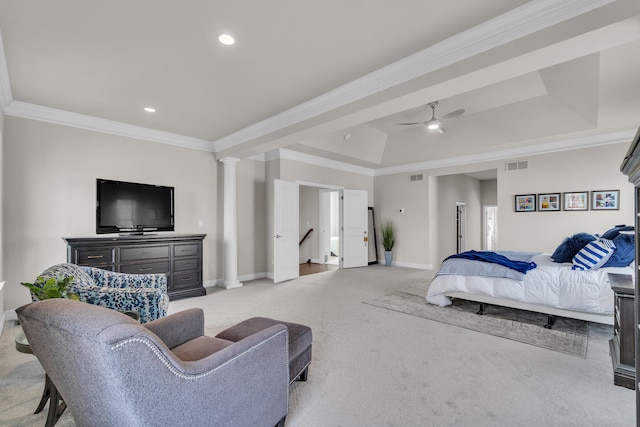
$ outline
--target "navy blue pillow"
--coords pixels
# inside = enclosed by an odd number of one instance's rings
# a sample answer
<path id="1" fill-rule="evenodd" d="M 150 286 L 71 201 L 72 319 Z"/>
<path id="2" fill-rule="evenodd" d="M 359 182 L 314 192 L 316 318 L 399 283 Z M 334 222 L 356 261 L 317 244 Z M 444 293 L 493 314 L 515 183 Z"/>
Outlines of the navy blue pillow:
<path id="1" fill-rule="evenodd" d="M 624 225 L 616 225 L 602 234 L 602 238 L 610 240 L 612 240 L 619 235 L 621 231 L 632 231 L 634 230 L 634 226 L 627 226 L 623 224 Z"/>
<path id="2" fill-rule="evenodd" d="M 577 233 L 570 237 L 567 237 L 556 249 L 551 256 L 552 260 L 558 263 L 571 262 L 577 253 L 585 246 L 592 241 L 597 240 L 594 235 L 586 233 Z"/>
<path id="3" fill-rule="evenodd" d="M 613 239 L 616 248 L 611 256 L 602 267 L 624 267 L 629 265 L 635 258 L 634 234 L 618 234 L 618 236 Z"/>

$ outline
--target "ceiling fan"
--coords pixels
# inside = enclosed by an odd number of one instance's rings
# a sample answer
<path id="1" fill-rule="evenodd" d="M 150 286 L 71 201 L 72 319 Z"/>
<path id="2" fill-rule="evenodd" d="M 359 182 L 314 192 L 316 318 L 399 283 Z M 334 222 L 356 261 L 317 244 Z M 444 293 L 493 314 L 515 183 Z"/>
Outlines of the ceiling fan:
<path id="1" fill-rule="evenodd" d="M 442 125 L 442 121 L 450 119 L 462 115 L 465 111 L 465 109 L 459 109 L 442 116 L 440 120 L 435 117 L 435 110 L 438 106 L 438 101 L 427 104 L 432 110 L 432 117 L 429 121 L 420 122 L 398 123 L 398 125 L 406 125 L 425 124 L 429 130 L 437 131 L 442 134 L 446 131 Z"/>

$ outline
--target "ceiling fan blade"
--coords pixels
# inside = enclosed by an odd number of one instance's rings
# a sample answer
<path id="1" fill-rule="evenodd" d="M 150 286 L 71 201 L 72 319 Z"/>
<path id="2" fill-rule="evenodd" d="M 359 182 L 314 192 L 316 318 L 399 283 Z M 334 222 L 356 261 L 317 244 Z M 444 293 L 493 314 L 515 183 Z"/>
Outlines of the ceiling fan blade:
<path id="1" fill-rule="evenodd" d="M 466 109 L 460 109 L 449 113 L 441 117 L 442 120 L 445 120 L 460 116 L 460 115 L 464 114 L 465 110 Z"/>
<path id="2" fill-rule="evenodd" d="M 423 124 L 427 122 L 408 122 L 406 123 L 397 123 L 397 125 L 410 125 Z"/>

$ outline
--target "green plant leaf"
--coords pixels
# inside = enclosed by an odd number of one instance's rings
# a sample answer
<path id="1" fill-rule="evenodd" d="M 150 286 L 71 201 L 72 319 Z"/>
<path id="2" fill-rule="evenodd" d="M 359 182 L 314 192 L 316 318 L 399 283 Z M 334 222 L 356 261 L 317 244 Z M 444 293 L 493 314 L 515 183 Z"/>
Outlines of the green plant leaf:
<path id="1" fill-rule="evenodd" d="M 386 251 L 391 251 L 395 244 L 396 234 L 395 227 L 392 222 L 388 221 L 381 225 L 382 241 L 383 246 Z"/>
<path id="2" fill-rule="evenodd" d="M 72 293 L 67 293 L 68 286 L 73 282 L 74 278 L 73 276 L 68 276 L 64 277 L 60 276 L 55 277 L 51 277 L 45 280 L 43 276 L 38 276 L 33 283 L 22 282 L 21 284 L 29 289 L 38 300 L 41 300 L 53 298 L 66 298 L 79 300 L 78 294 Z"/>

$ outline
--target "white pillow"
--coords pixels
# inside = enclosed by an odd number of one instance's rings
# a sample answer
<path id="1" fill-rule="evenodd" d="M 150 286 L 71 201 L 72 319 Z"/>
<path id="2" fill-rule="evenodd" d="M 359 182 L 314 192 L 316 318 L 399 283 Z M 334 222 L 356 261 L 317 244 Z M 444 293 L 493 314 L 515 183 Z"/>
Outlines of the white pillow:
<path id="1" fill-rule="evenodd" d="M 616 247 L 612 240 L 601 239 L 590 242 L 575 255 L 572 261 L 573 263 L 572 270 L 593 270 L 599 268 L 606 263 L 613 253 Z"/>

